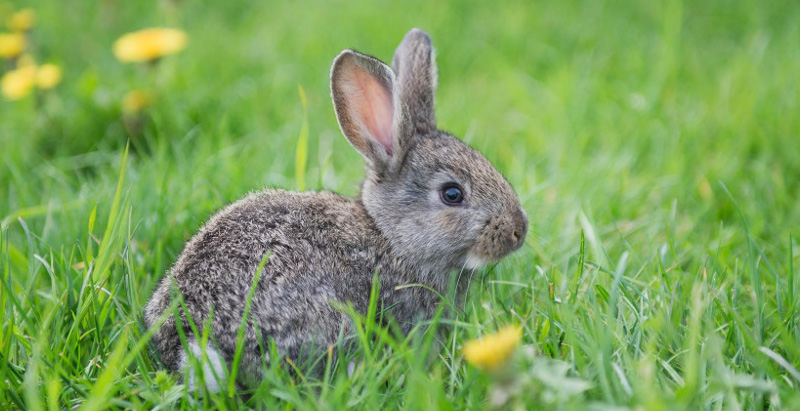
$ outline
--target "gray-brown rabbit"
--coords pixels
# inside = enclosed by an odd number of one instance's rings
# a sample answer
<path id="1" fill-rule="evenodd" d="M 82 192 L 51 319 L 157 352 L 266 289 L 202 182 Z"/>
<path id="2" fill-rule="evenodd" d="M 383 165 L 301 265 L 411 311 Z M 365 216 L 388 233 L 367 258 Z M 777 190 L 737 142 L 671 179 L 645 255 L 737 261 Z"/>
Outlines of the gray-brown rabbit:
<path id="1" fill-rule="evenodd" d="M 523 245 L 528 221 L 511 186 L 483 156 L 449 134 L 436 129 L 434 98 L 437 77 L 431 40 L 422 30 L 414 29 L 407 34 L 395 52 L 391 68 L 375 58 L 347 49 L 336 57 L 331 68 L 331 93 L 341 132 L 366 160 L 366 176 L 357 199 L 326 192 L 299 193 L 273 190 L 252 194 L 217 213 L 189 242 L 144 309 L 145 324 L 150 327 L 170 305 L 172 287 L 182 294 L 187 311 L 198 328 L 209 321 L 212 338 L 204 349 L 208 360 L 204 368 L 223 378 L 228 374 L 223 365 L 232 361 L 247 296 L 262 258 L 270 253 L 252 299 L 241 362 L 245 374 L 258 379 L 263 359 L 258 341 L 273 341 L 279 353 L 293 358 L 308 346 L 325 347 L 336 342 L 341 332 L 347 333 L 347 316 L 331 305 L 349 302 L 363 314 L 367 310 L 374 274 L 380 279 L 380 301 L 407 333 L 415 321 L 432 317 L 440 298 L 436 292 L 444 294 L 454 273 L 498 260 Z M 184 310 L 179 306 L 179 322 L 171 315 L 152 338 L 163 362 L 175 371 L 187 366 L 187 349 L 199 358 L 201 348 L 188 323 Z M 206 385 L 215 390 L 215 377 L 205 376 Z M 184 332 L 189 346 L 183 347 L 177 326 Z M 409 284 L 422 284 L 427 287 L 397 287 Z M 189 384 L 195 378 L 190 369 Z"/>

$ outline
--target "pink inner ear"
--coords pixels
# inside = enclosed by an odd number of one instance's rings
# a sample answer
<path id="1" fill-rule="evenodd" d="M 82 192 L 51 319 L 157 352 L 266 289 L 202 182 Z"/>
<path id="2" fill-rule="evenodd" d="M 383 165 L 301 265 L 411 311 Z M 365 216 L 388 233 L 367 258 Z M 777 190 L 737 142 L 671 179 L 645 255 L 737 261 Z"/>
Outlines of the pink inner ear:
<path id="1" fill-rule="evenodd" d="M 356 67 L 351 73 L 349 87 L 353 104 L 354 117 L 360 121 L 366 129 L 368 136 L 382 145 L 388 154 L 392 156 L 392 139 L 393 103 L 391 93 L 383 87 L 379 81 L 360 67 Z"/>

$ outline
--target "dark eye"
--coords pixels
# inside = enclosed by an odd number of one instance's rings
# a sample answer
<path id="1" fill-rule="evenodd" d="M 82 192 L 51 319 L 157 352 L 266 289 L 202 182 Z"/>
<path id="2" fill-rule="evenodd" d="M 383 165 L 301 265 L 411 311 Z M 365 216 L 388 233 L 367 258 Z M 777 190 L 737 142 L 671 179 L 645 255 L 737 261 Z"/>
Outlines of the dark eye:
<path id="1" fill-rule="evenodd" d="M 441 198 L 444 203 L 448 205 L 457 205 L 462 203 L 464 199 L 463 192 L 462 188 L 455 184 L 449 184 L 444 186 L 441 190 Z"/>

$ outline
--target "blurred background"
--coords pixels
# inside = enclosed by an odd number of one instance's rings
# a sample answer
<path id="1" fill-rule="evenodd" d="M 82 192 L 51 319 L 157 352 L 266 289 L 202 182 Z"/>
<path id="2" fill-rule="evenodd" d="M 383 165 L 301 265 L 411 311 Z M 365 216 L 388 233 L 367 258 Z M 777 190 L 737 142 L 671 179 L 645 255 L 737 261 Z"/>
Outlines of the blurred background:
<path id="1" fill-rule="evenodd" d="M 124 300 L 125 309 L 137 313 L 156 281 L 170 265 L 185 242 L 215 210 L 251 191 L 269 187 L 331 190 L 354 196 L 363 171 L 361 159 L 341 136 L 330 102 L 328 79 L 331 61 L 344 48 L 354 48 L 388 62 L 403 35 L 413 26 L 424 29 L 433 37 L 439 70 L 438 124 L 485 154 L 515 187 L 532 222 L 525 248 L 502 264 L 494 275 L 516 281 L 542 278 L 540 286 L 568 295 L 584 233 L 587 259 L 625 272 L 645 288 L 663 274 L 665 282 L 686 281 L 685 293 L 703 270 L 720 273 L 715 288 L 736 285 L 743 258 L 771 261 L 776 269 L 757 279 L 780 309 L 796 250 L 800 217 L 800 5 L 795 1 L 535 1 L 240 1 L 83 1 L 25 0 L 0 3 L 3 97 L 0 103 L 0 212 L 11 283 L 30 292 L 30 304 L 51 304 L 33 291 L 48 284 L 43 277 L 30 278 L 35 255 L 57 255 L 69 263 L 100 243 L 103 225 L 110 216 L 125 147 L 130 147 L 123 189 L 125 223 L 110 221 L 127 234 L 124 275 L 138 290 Z M 153 31 L 147 38 L 122 36 L 150 28 L 170 28 L 166 41 Z M 670 268 L 669 279 L 655 267 Z"/>

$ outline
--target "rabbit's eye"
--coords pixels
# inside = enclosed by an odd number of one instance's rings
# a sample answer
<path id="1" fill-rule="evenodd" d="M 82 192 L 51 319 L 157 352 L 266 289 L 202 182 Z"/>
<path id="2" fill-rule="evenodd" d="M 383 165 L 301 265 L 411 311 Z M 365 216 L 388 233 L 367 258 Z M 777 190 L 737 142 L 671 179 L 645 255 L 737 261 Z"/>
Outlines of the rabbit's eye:
<path id="1" fill-rule="evenodd" d="M 444 203 L 448 205 L 457 205 L 462 203 L 464 199 L 463 192 L 462 188 L 455 184 L 449 184 L 444 186 L 441 190 L 441 198 Z"/>

